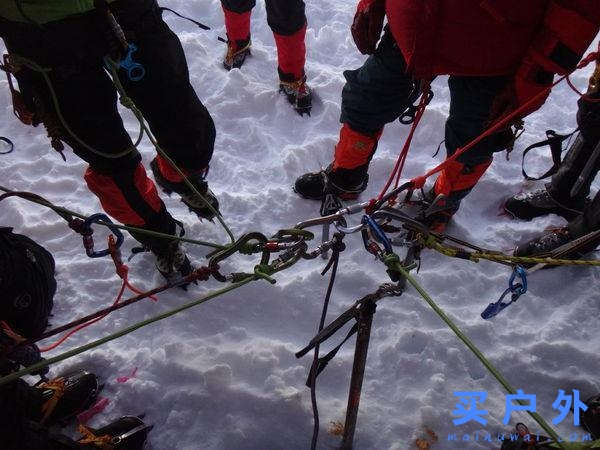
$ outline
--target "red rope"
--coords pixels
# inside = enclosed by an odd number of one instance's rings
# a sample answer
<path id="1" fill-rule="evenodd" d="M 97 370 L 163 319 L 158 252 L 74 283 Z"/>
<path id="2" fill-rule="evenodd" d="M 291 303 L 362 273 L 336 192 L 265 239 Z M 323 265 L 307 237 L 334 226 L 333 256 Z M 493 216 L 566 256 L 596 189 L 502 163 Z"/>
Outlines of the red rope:
<path id="1" fill-rule="evenodd" d="M 394 168 L 387 181 L 384 187 L 376 200 L 381 200 L 386 193 L 395 177 L 396 176 L 395 187 L 397 187 L 401 176 L 414 133 L 423 115 L 427 105 L 429 97 L 429 84 L 424 86 L 424 87 L 412 126 L 402 149 L 399 155 Z"/>
<path id="2" fill-rule="evenodd" d="M 78 326 L 71 330 L 54 343 L 46 347 L 40 348 L 40 352 L 46 352 L 51 350 L 57 347 L 65 341 L 71 336 L 81 330 L 97 322 L 107 316 L 109 312 L 105 313 L 105 314 Z M 124 292 L 127 282 L 123 280 L 119 293 L 113 303 L 113 306 L 117 305 L 120 301 Z"/>
<path id="3" fill-rule="evenodd" d="M 444 169 L 447 165 L 472 148 L 488 136 L 507 126 L 524 110 L 548 93 L 551 89 L 562 81 L 566 79 L 570 87 L 579 95 L 589 101 L 596 102 L 600 102 L 600 99 L 593 99 L 588 97 L 575 88 L 569 78 L 569 74 L 561 77 L 551 85 L 546 88 L 531 98 L 518 108 L 496 122 L 481 134 L 463 147 L 456 150 L 455 153 L 437 166 L 422 175 L 412 179 L 413 189 L 418 189 L 423 187 L 427 178 L 434 174 L 439 172 Z M 395 188 L 399 185 L 400 178 L 413 135 L 418 124 L 423 114 L 426 104 L 424 104 L 425 92 L 422 95 L 415 118 L 409 134 L 392 172 L 384 187 L 379 195 L 377 201 L 381 200 L 389 188 L 394 177 L 396 177 Z M 599 44 L 598 51 L 590 53 L 578 64 L 577 69 L 581 69 L 589 64 L 593 61 L 600 61 L 600 42 Z"/>
<path id="4" fill-rule="evenodd" d="M 128 277 L 128 266 L 123 263 L 121 257 L 119 249 L 116 246 L 114 236 L 109 234 L 108 241 L 108 247 L 115 266 L 117 275 L 122 279 L 122 284 L 118 295 L 112 305 L 112 306 L 116 306 L 120 301 L 126 287 L 136 294 L 141 295 L 145 293 L 138 289 L 129 282 Z M 81 330 L 99 321 L 108 315 L 110 313 L 108 312 L 96 318 L 78 326 L 68 332 L 55 343 L 43 348 L 40 348 L 40 352 L 46 352 L 57 347 L 65 341 L 71 336 Z M 158 301 L 154 295 L 147 296 L 154 301 Z"/>
<path id="5" fill-rule="evenodd" d="M 128 273 L 129 269 L 127 265 L 122 262 L 121 254 L 119 249 L 116 245 L 114 236 L 109 234 L 108 241 L 108 246 L 110 253 L 112 259 L 115 265 L 115 269 L 117 274 L 124 282 L 127 288 L 128 288 L 133 292 L 139 295 L 145 293 L 138 289 L 131 284 L 128 279 Z M 149 298 L 157 303 L 158 299 L 154 295 L 150 295 Z"/>
<path id="6" fill-rule="evenodd" d="M 506 127 L 523 111 L 543 97 L 555 86 L 567 77 L 563 76 L 551 85 L 547 87 L 531 98 L 514 111 L 506 115 L 486 130 L 463 147 L 456 150 L 454 154 L 449 157 L 437 166 L 427 172 L 423 175 L 416 177 L 411 180 L 415 189 L 418 189 L 423 187 L 427 178 L 434 174 L 439 172 L 445 168 L 450 162 L 454 161 L 460 156 L 472 148 L 487 137 Z"/>

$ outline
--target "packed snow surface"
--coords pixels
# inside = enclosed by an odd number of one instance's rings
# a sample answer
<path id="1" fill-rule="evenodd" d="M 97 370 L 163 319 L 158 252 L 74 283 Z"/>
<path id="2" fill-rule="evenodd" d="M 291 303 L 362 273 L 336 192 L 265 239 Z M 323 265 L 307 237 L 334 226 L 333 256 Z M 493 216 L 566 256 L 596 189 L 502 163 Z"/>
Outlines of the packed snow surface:
<path id="1" fill-rule="evenodd" d="M 302 261 L 292 269 L 276 275 L 277 285 L 259 281 L 51 367 L 53 375 L 77 366 L 96 372 L 107 383 L 102 395 L 110 399 L 109 406 L 89 423 L 97 426 L 121 415 L 146 413 L 146 420 L 156 426 L 149 436 L 152 449 L 302 449 L 310 447 L 312 420 L 309 391 L 305 382 L 312 356 L 296 359 L 294 354 L 315 335 L 328 279 L 320 276 L 324 260 Z M 268 235 L 318 214 L 318 203 L 300 199 L 290 190 L 297 175 L 328 165 L 338 136 L 343 70 L 360 67 L 365 57 L 356 50 L 349 32 L 355 6 L 346 0 L 307 1 L 307 76 L 316 96 L 311 117 L 297 115 L 278 91 L 276 52 L 262 0 L 252 12 L 253 50 L 242 70 L 224 71 L 221 62 L 225 49 L 216 37 L 225 35 L 219 0 L 169 0 L 168 5 L 213 27 L 208 33 L 169 14 L 165 18 L 182 40 L 195 89 L 215 120 L 218 135 L 208 181 L 220 200 L 224 216 L 236 235 L 258 230 Z M 495 437 L 521 420 L 539 429 L 524 413 L 513 413 L 509 427 L 503 425 L 506 392 L 411 287 L 401 296 L 381 301 L 375 315 L 355 441 L 356 449 L 409 449 L 431 429 L 439 438 L 433 449 L 498 449 L 499 443 L 448 441 L 448 434 Z M 417 280 L 516 388 L 537 396 L 537 411 L 549 421 L 559 413 L 551 408 L 559 390 L 580 390 L 583 399 L 598 392 L 597 288 L 600 276 L 596 268 L 563 267 L 531 274 L 528 293 L 490 322 L 482 320 L 479 313 L 506 289 L 510 269 L 490 262 L 470 263 L 425 250 Z M 1 202 L 0 225 L 11 226 L 46 246 L 57 258 L 58 286 L 52 325 L 56 326 L 111 304 L 120 286 L 110 258 L 87 259 L 78 236 L 54 212 L 22 200 L 12 199 Z M 51 148 L 43 130 L 23 126 L 13 117 L 6 80 L 1 81 L 0 98 L 4 113 L 0 133 L 13 139 L 16 151 L 0 158 L 0 180 L 11 189 L 35 192 L 60 205 L 88 215 L 102 209 L 81 178 L 87 165 L 69 152 L 66 164 Z M 520 223 L 498 213 L 506 196 L 542 186 L 522 181 L 519 151 L 508 161 L 501 153 L 461 208 L 447 232 L 488 248 L 510 251 L 516 243 L 564 222 L 557 215 Z M 387 279 L 384 266 L 364 251 L 358 234 L 347 237 L 329 310 L 328 322 Z M 57 354 L 193 300 L 222 285 L 213 280 L 184 291 L 177 289 L 158 295 L 159 302 L 145 301 L 121 310 L 76 335 L 48 355 Z M 317 389 L 321 427 L 319 448 L 335 448 L 341 439 L 332 432 L 334 422 L 344 421 L 353 352 L 351 340 L 320 376 Z M 435 96 L 417 130 L 403 177 L 414 177 L 442 161 L 444 152 L 431 158 L 443 136 L 449 98 L 446 78 L 440 76 L 433 84 Z M 575 128 L 576 95 L 563 83 L 555 90 L 545 107 L 527 119 L 527 130 L 517 144 L 518 150 L 543 138 L 545 130 L 569 131 Z M 379 193 L 409 130 L 397 122 L 387 126 L 370 170 L 371 180 L 365 200 Z M 453 425 L 456 391 L 486 391 L 487 424 Z M 187 237 L 223 243 L 228 239 L 218 224 L 198 221 L 176 197 L 164 197 L 169 210 L 186 224 Z M 131 260 L 131 282 L 144 289 L 163 284 L 149 253 Z M 257 261 L 248 257 L 234 257 L 225 264 L 224 271 L 249 271 Z M 530 160 L 531 171 L 541 173 L 551 164 L 547 153 Z M 203 264 L 207 249 L 187 244 L 190 257 Z M 565 436 L 577 431 L 570 415 L 557 428 Z M 146 166 L 155 153 L 146 139 L 140 146 Z M 126 126 L 134 135 L 138 127 L 132 115 L 124 111 Z M 585 89 L 588 69 L 574 75 L 575 84 Z M 321 348 L 324 354 L 346 334 L 344 330 Z M 137 369 L 135 376 L 122 384 L 115 380 Z M 124 254 L 137 243 L 128 236 L 124 245 Z M 101 246 L 106 231 L 96 231 L 96 242 Z M 74 426 L 65 430 L 75 436 Z"/>

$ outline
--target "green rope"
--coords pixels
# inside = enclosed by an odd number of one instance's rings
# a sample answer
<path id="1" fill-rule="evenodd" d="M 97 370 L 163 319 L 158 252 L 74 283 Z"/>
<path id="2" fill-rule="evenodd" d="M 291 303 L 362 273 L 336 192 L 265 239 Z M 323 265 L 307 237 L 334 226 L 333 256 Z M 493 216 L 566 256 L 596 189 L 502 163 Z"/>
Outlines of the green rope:
<path id="1" fill-rule="evenodd" d="M 229 247 L 227 246 L 205 241 L 191 239 L 173 235 L 162 233 L 140 228 L 123 225 L 116 223 L 109 224 L 102 221 L 98 221 L 97 224 L 104 226 L 108 226 L 109 225 L 123 230 L 136 232 L 149 235 L 154 237 L 174 240 L 202 246 L 214 248 L 220 250 L 227 248 Z M 88 219 L 89 217 L 63 207 L 58 206 L 34 194 L 39 198 L 20 196 L 18 197 L 28 201 L 48 207 L 56 212 L 64 218 L 63 214 L 74 216 L 84 220 Z M 19 193 L 5 187 L 0 184 L 0 190 L 9 193 Z"/>
<path id="2" fill-rule="evenodd" d="M 516 391 L 504 377 L 472 342 L 454 323 L 435 302 L 411 275 L 403 268 L 401 264 L 393 263 L 390 268 L 397 271 L 405 277 L 435 312 L 452 330 L 463 343 L 470 349 L 486 368 L 506 390 L 508 392 L 514 395 Z M 534 412 L 527 411 L 530 416 L 551 436 L 562 449 L 568 448 L 562 444 L 558 435 L 545 421 L 540 415 Z M 525 405 L 523 401 L 517 400 L 521 405 Z"/>
<path id="3" fill-rule="evenodd" d="M 0 379 L 0 386 L 4 385 L 21 377 L 22 376 L 36 372 L 52 364 L 60 362 L 128 334 L 146 326 L 208 301 L 218 296 L 238 288 L 252 281 L 254 277 L 249 277 L 224 288 L 215 291 L 201 298 L 161 314 L 137 323 L 110 335 L 58 355 L 54 357 L 46 359 L 26 368 L 1 378 Z"/>

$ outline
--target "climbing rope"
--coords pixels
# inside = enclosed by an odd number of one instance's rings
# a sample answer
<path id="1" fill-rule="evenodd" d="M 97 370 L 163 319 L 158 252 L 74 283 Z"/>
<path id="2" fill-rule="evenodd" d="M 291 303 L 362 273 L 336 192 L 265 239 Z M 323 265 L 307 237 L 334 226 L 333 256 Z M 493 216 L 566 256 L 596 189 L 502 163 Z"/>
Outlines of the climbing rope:
<path id="1" fill-rule="evenodd" d="M 377 200 L 381 201 L 389 188 L 394 178 L 396 178 L 395 185 L 397 189 L 407 155 L 409 151 L 413 136 L 420 121 L 425 111 L 426 107 L 432 99 L 433 95 L 431 91 L 429 82 L 424 84 L 422 89 L 421 98 L 417 107 L 412 125 L 408 135 L 394 167 L 386 183 L 378 196 Z"/>
<path id="2" fill-rule="evenodd" d="M 510 394 L 516 395 L 516 391 L 498 370 L 483 354 L 468 337 L 444 312 L 413 277 L 399 263 L 392 263 L 389 269 L 398 271 L 417 291 L 433 310 L 437 314 L 480 361 L 484 366 Z M 560 448 L 566 449 L 567 447 L 562 445 L 562 440 L 554 430 L 538 413 L 527 410 L 528 414 L 540 425 L 549 436 L 553 438 Z M 523 400 L 516 400 L 522 405 L 527 405 Z"/>
<path id="3" fill-rule="evenodd" d="M 311 252 L 307 252 L 306 239 L 312 239 L 313 234 L 306 230 L 296 229 L 294 230 L 281 230 L 270 239 L 260 239 L 260 233 L 255 233 L 244 236 L 233 245 L 236 251 L 225 249 L 215 254 L 210 260 L 208 270 L 199 270 L 197 276 L 210 274 L 219 281 L 224 282 L 232 281 L 230 286 L 215 291 L 199 299 L 146 320 L 137 323 L 123 330 L 35 364 L 0 379 L 0 386 L 16 379 L 23 375 L 33 373 L 52 364 L 59 362 L 135 331 L 141 328 L 171 316 L 238 288 L 250 282 L 262 279 L 274 283 L 273 275 L 292 266 L 302 259 L 314 259 L 323 251 L 330 249 L 335 245 L 334 240 L 323 244 Z M 252 273 L 234 273 L 224 276 L 218 272 L 218 263 L 237 252 L 242 251 L 249 253 L 262 253 L 261 262 L 256 265 Z M 270 263 L 269 261 L 270 253 L 281 251 L 280 255 Z M 254 239 L 259 238 L 261 242 L 248 245 Z M 117 305 L 110 310 L 115 310 Z M 208 279 L 207 275 L 204 279 Z"/>
<path id="4" fill-rule="evenodd" d="M 323 277 L 331 268 L 331 273 L 323 304 L 322 312 L 318 328 L 318 332 L 322 331 L 325 323 L 328 307 L 336 276 L 338 267 L 340 253 L 346 248 L 342 241 L 344 234 L 338 233 L 334 236 L 335 242 L 331 258 L 321 273 Z M 319 431 L 319 416 L 316 395 L 316 381 L 320 361 L 319 356 L 319 342 L 314 347 L 314 351 L 313 362 L 311 366 L 309 378 L 309 385 L 311 392 L 311 402 L 313 413 L 313 435 L 311 441 L 311 450 L 316 450 Z"/>
<path id="5" fill-rule="evenodd" d="M 468 260 L 474 262 L 479 262 L 479 260 L 487 260 L 508 265 L 532 265 L 539 264 L 555 266 L 600 266 L 600 260 L 559 259 L 561 258 L 526 256 L 516 256 L 505 254 L 498 252 L 481 251 L 469 252 L 465 250 L 439 243 L 439 238 L 431 234 L 427 237 L 421 236 L 421 243 L 428 248 L 432 249 L 446 256 Z"/>
<path id="6" fill-rule="evenodd" d="M 93 216 L 87 216 L 57 205 L 36 194 L 28 192 L 14 191 L 4 186 L 0 185 L 0 191 L 4 192 L 0 197 L 0 201 L 10 197 L 16 197 L 50 208 L 70 224 L 75 216 L 83 221 L 88 220 Z M 172 235 L 153 231 L 141 228 L 128 226 L 115 223 L 109 223 L 102 220 L 98 220 L 93 223 L 103 226 L 116 228 L 122 230 L 131 231 L 155 237 L 184 242 L 201 246 L 209 247 L 220 250 L 228 247 L 223 245 L 206 241 L 191 239 L 180 236 Z"/>
<path id="7" fill-rule="evenodd" d="M 0 378 L 0 387 L 25 375 L 30 374 L 56 363 L 63 361 L 131 333 L 139 329 L 172 316 L 188 309 L 206 302 L 214 298 L 236 289 L 252 281 L 251 276 L 244 280 L 212 292 L 198 299 L 161 314 L 137 323 L 112 334 L 73 349 L 53 357 L 44 360 L 18 371 L 12 373 L 4 377 Z"/>

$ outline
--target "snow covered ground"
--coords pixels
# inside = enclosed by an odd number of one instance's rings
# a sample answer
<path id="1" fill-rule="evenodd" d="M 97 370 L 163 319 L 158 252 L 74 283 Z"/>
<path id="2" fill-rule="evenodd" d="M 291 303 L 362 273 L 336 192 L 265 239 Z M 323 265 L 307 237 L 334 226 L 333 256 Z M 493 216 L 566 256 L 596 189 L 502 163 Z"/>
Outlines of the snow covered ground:
<path id="1" fill-rule="evenodd" d="M 146 413 L 147 421 L 156 425 L 149 438 L 153 449 L 308 449 L 313 426 L 309 391 L 304 385 L 311 356 L 298 360 L 293 356 L 316 332 L 327 280 L 319 275 L 324 263 L 321 259 L 302 263 L 277 276 L 277 285 L 257 282 L 52 367 L 53 374 L 78 366 L 97 372 L 107 384 L 103 394 L 111 404 L 90 423 L 96 426 L 120 415 Z M 312 116 L 300 118 L 277 91 L 276 53 L 262 0 L 252 13 L 253 53 L 241 70 L 225 71 L 220 63 L 225 47 L 215 37 L 225 35 L 219 0 L 169 0 L 167 5 L 214 27 L 206 32 L 169 14 L 166 19 L 179 35 L 187 54 L 194 87 L 214 118 L 218 134 L 208 182 L 221 200 L 223 214 L 237 236 L 252 229 L 268 234 L 318 214 L 318 204 L 300 199 L 290 190 L 296 176 L 329 163 L 338 132 L 343 70 L 360 66 L 364 59 L 354 47 L 349 31 L 355 6 L 346 0 L 307 1 L 307 76 L 317 96 Z M 411 288 L 403 296 L 382 301 L 375 317 L 355 442 L 357 449 L 411 449 L 428 428 L 440 437 L 434 449 L 498 449 L 498 443 L 447 441 L 448 434 L 486 435 L 509 430 L 519 419 L 538 429 L 526 415 L 513 413 L 510 426 L 502 425 L 505 397 L 503 389 Z M 597 269 L 567 267 L 533 273 L 528 294 L 492 321 L 481 320 L 480 312 L 506 289 L 509 270 L 488 262 L 473 264 L 425 251 L 418 280 L 516 388 L 537 396 L 538 410 L 548 421 L 558 414 L 551 407 L 559 389 L 580 389 L 583 399 L 598 392 L 597 287 L 600 277 Z M 59 285 L 52 322 L 56 326 L 110 304 L 120 287 L 110 259 L 92 260 L 85 256 L 80 239 L 50 210 L 19 200 L 6 200 L 0 207 L 0 222 L 43 243 L 56 257 Z M 66 164 L 50 147 L 42 129 L 25 128 L 12 116 L 6 80 L 1 80 L 0 95 L 3 116 L 0 133 L 15 141 L 15 152 L 0 158 L 0 181 L 11 188 L 39 193 L 57 204 L 88 214 L 100 211 L 100 205 L 81 180 L 86 165 L 69 152 Z M 508 162 L 501 153 L 461 208 L 448 232 L 469 241 L 509 252 L 519 240 L 530 238 L 545 228 L 564 223 L 556 215 L 524 223 L 497 214 L 506 196 L 536 187 L 521 178 L 519 151 Z M 333 319 L 355 300 L 388 280 L 384 267 L 363 250 L 358 236 L 348 236 L 327 320 Z M 214 280 L 185 292 L 175 290 L 159 295 L 160 302 L 145 301 L 119 311 L 68 340 L 50 356 L 105 335 L 189 301 L 220 285 Z M 353 346 L 349 342 L 319 378 L 318 393 L 321 421 L 319 448 L 335 448 L 340 439 L 327 431 L 332 422 L 344 420 Z M 444 151 L 433 160 L 431 156 L 442 138 L 449 97 L 445 78 L 434 81 L 435 97 L 418 128 L 404 174 L 407 179 L 442 161 Z M 518 149 L 543 138 L 546 128 L 562 132 L 574 129 L 575 95 L 564 83 L 557 88 L 544 108 L 529 118 Z M 387 126 L 371 168 L 371 183 L 364 199 L 379 192 L 409 129 L 396 122 Z M 454 391 L 486 391 L 487 426 L 471 423 L 453 426 Z M 175 197 L 165 199 L 169 210 L 186 223 L 188 237 L 225 243 L 226 237 L 218 225 L 198 222 Z M 131 262 L 131 281 L 146 289 L 161 283 L 150 255 L 141 255 Z M 232 260 L 229 270 L 249 270 L 253 264 L 247 257 Z M 189 255 L 201 263 L 207 250 L 188 244 Z M 530 158 L 538 174 L 550 164 L 549 157 Z M 566 436 L 575 431 L 570 416 L 557 428 Z M 154 156 L 147 139 L 141 145 L 145 164 Z M 585 87 L 588 69 L 573 77 L 578 86 Z M 123 384 L 115 380 L 138 367 L 136 376 Z M 135 133 L 135 120 L 125 112 L 127 128 Z M 125 252 L 136 243 L 128 237 Z"/>

